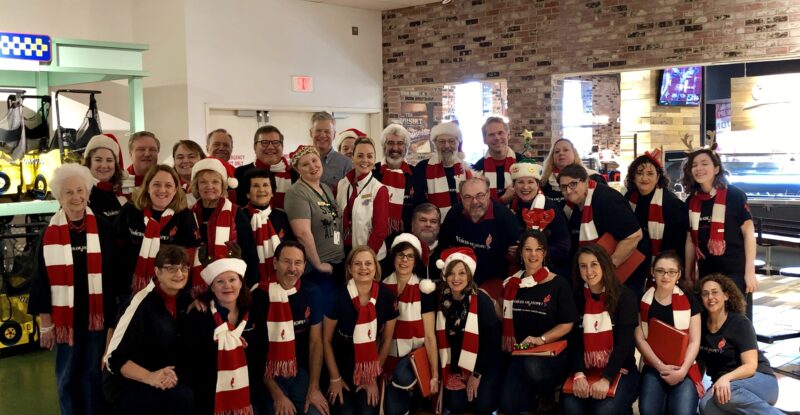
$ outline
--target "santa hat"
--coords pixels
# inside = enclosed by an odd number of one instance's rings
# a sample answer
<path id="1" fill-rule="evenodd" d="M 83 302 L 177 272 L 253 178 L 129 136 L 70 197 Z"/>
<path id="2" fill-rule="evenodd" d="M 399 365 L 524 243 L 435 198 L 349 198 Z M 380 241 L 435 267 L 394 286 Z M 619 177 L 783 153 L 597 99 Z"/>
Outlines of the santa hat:
<path id="1" fill-rule="evenodd" d="M 338 134 L 335 139 L 335 147 L 338 150 L 341 144 L 345 139 L 350 138 L 356 139 L 362 137 L 367 137 L 367 134 L 355 128 L 351 128 L 343 131 Z"/>
<path id="2" fill-rule="evenodd" d="M 458 124 L 454 122 L 448 122 L 444 123 L 441 123 L 433 127 L 430 134 L 430 140 L 433 141 L 440 135 L 444 134 L 449 135 L 456 137 L 459 143 L 463 141 L 461 132 L 460 128 Z"/>
<path id="3" fill-rule="evenodd" d="M 115 157 L 119 170 L 124 173 L 125 169 L 122 156 L 122 150 L 117 138 L 113 134 L 105 133 L 100 135 L 96 135 L 91 138 L 86 147 L 83 155 L 84 159 L 88 158 L 91 152 L 99 148 L 104 148 L 110 150 Z"/>
<path id="4" fill-rule="evenodd" d="M 219 173 L 227 184 L 228 188 L 235 189 L 238 185 L 238 181 L 234 176 L 235 168 L 226 161 L 216 158 L 208 157 L 199 161 L 192 166 L 191 176 L 193 181 L 199 172 L 206 170 L 213 171 Z"/>
<path id="5" fill-rule="evenodd" d="M 244 275 L 246 270 L 247 265 L 243 260 L 236 258 L 222 258 L 214 261 L 206 266 L 201 273 L 201 276 L 207 285 L 211 286 L 214 279 L 221 274 L 228 271 L 232 271 L 239 275 L 240 277 Z"/>
<path id="6" fill-rule="evenodd" d="M 405 242 L 410 244 L 416 252 L 418 256 L 422 256 L 421 242 L 416 236 L 410 233 L 402 233 L 396 237 L 392 243 L 391 248 L 393 248 L 399 244 Z M 419 289 L 425 294 L 429 294 L 435 290 L 436 286 L 434 282 L 427 277 L 419 282 Z"/>
<path id="7" fill-rule="evenodd" d="M 437 268 L 445 271 L 451 262 L 456 261 L 462 261 L 470 270 L 473 275 L 475 274 L 477 263 L 477 258 L 472 248 L 466 247 L 453 247 L 443 251 L 441 255 L 441 259 L 437 260 L 436 263 Z"/>
<path id="8" fill-rule="evenodd" d="M 543 168 L 541 165 L 529 162 L 524 161 L 522 162 L 514 163 L 510 168 L 510 173 L 512 181 L 525 177 L 532 177 L 540 181 L 542 174 Z"/>

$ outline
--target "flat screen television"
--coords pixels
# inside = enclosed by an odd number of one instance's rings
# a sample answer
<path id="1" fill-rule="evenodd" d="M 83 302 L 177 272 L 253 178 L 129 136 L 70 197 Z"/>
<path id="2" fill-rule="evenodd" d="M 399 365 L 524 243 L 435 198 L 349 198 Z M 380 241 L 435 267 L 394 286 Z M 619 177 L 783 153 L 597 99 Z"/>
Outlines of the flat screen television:
<path id="1" fill-rule="evenodd" d="M 659 100 L 659 105 L 670 106 L 699 106 L 702 93 L 702 67 L 698 66 L 691 66 L 687 67 L 678 67 L 666 68 L 663 72 L 660 89 Z"/>

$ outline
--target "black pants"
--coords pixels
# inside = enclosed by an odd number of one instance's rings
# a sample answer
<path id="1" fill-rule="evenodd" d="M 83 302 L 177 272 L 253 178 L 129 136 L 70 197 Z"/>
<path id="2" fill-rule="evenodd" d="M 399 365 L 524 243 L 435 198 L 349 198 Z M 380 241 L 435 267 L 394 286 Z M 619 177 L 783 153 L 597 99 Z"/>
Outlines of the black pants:
<path id="1" fill-rule="evenodd" d="M 193 413 L 193 391 L 187 386 L 180 383 L 174 388 L 164 390 L 158 389 L 137 381 L 126 380 L 124 388 L 116 388 L 115 393 L 106 393 L 114 408 L 120 415 L 189 415 Z M 106 373 L 105 384 L 110 376 Z"/>

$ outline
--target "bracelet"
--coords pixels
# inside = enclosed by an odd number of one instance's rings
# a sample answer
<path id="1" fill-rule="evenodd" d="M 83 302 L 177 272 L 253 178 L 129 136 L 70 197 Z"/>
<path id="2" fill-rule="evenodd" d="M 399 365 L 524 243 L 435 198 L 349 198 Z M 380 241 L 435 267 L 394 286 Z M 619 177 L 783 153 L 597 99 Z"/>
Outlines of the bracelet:
<path id="1" fill-rule="evenodd" d="M 40 327 L 40 332 L 41 334 L 45 334 L 50 332 L 54 330 L 54 324 L 53 324 L 48 327 Z"/>
<path id="2" fill-rule="evenodd" d="M 586 375 L 584 374 L 577 374 L 573 376 L 573 381 L 576 381 L 580 379 L 585 379 L 586 377 Z"/>
<path id="3" fill-rule="evenodd" d="M 334 379 L 330 379 L 329 383 L 334 383 L 342 381 L 342 377 L 341 376 L 339 377 Z"/>

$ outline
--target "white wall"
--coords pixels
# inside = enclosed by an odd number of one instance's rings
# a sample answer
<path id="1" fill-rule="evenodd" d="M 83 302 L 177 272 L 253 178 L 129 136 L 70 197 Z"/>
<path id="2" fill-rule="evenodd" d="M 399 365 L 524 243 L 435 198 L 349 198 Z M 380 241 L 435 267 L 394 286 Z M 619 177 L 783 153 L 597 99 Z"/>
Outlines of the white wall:
<path id="1" fill-rule="evenodd" d="M 54 37 L 123 42 L 133 42 L 133 23 L 131 19 L 132 0 L 0 0 L 0 30 L 7 32 L 15 32 L 44 34 Z"/>
<path id="2" fill-rule="evenodd" d="M 204 137 L 206 105 L 228 105 L 257 106 L 264 109 L 291 108 L 353 108 L 380 111 L 382 100 L 381 12 L 341 7 L 295 0 L 233 0 L 222 2 L 211 0 L 192 0 L 186 11 L 186 40 L 189 136 Z M 291 91 L 290 79 L 291 75 L 308 75 L 314 77 L 314 93 L 295 93 Z M 359 26 L 359 36 L 351 36 L 351 26 Z"/>

